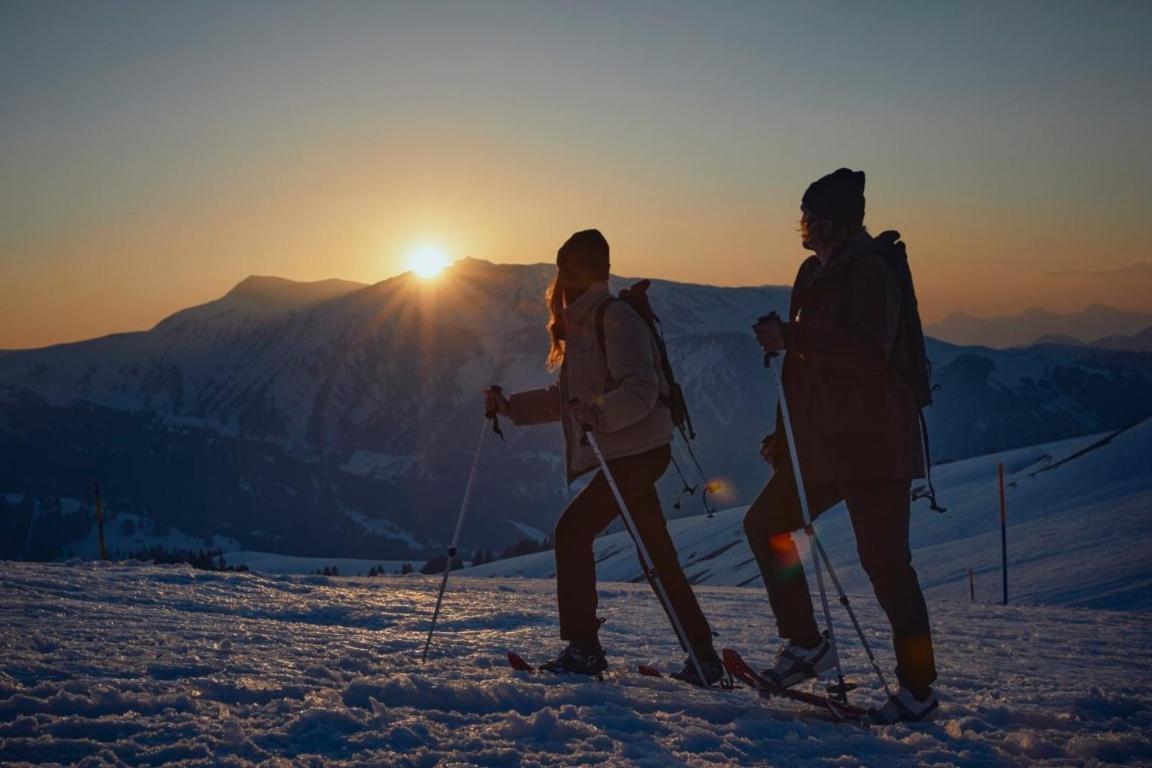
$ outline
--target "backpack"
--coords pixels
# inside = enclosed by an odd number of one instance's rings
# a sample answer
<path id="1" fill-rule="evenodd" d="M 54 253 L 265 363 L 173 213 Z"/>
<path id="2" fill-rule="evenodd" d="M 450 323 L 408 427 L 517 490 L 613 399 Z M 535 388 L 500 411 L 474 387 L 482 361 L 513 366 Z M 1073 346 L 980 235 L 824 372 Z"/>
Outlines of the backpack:
<path id="1" fill-rule="evenodd" d="M 906 247 L 898 232 L 889 230 L 882 233 L 875 238 L 880 246 L 880 253 L 893 270 L 900 288 L 902 297 L 900 320 L 892 352 L 891 362 L 895 370 L 911 387 L 917 406 L 921 409 L 932 404 L 934 387 L 932 383 L 931 364 L 926 352 L 926 346 L 912 277 L 908 263 Z"/>
<path id="2" fill-rule="evenodd" d="M 891 364 L 898 375 L 910 386 L 918 409 L 924 453 L 925 472 L 929 490 L 922 495 L 929 499 L 931 509 L 938 512 L 946 511 L 937 501 L 931 478 L 931 462 L 928 431 L 923 409 L 933 403 L 933 393 L 939 386 L 932 384 L 931 363 L 927 355 L 925 340 L 905 244 L 901 240 L 898 232 L 890 230 L 881 233 L 875 238 L 880 254 L 893 270 L 901 291 L 900 319 L 891 355 Z"/>
<path id="3" fill-rule="evenodd" d="M 601 354 L 606 356 L 604 318 L 609 306 L 618 301 L 623 301 L 637 313 L 646 323 L 659 350 L 660 358 L 659 365 L 669 389 L 667 394 L 661 393 L 659 399 L 670 411 L 674 426 L 691 439 L 695 439 L 695 434 L 682 389 L 676 380 L 671 366 L 659 319 L 652 309 L 646 292 L 650 285 L 650 280 L 645 279 L 619 291 L 618 297 L 610 297 L 597 307 L 595 321 L 595 329 Z"/>
<path id="4" fill-rule="evenodd" d="M 660 369 L 668 386 L 668 392 L 659 394 L 659 401 L 669 409 L 673 424 L 679 432 L 689 455 L 704 482 L 702 500 L 708 517 L 712 517 L 716 510 L 709 502 L 708 494 L 717 491 L 718 485 L 709 481 L 693 451 L 689 441 L 694 440 L 696 436 L 682 388 L 676 380 L 669 358 L 660 320 L 651 307 L 647 292 L 651 284 L 650 280 L 645 279 L 619 291 L 617 297 L 610 296 L 597 307 L 595 319 L 595 330 L 601 354 L 606 357 L 604 318 L 609 306 L 622 300 L 644 320 L 658 348 Z M 683 489 L 673 508 L 679 509 L 684 496 L 694 494 L 698 486 L 689 484 L 674 456 L 672 462 L 683 483 Z"/>

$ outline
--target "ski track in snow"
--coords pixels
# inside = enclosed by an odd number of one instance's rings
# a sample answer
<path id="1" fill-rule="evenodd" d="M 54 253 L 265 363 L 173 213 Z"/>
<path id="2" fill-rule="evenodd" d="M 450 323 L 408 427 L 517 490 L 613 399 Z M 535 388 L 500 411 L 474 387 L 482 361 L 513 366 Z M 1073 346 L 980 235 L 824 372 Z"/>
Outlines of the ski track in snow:
<path id="1" fill-rule="evenodd" d="M 826 722 L 786 702 L 763 704 L 749 690 L 701 691 L 625 671 L 642 662 L 672 669 L 682 658 L 659 607 L 645 585 L 601 584 L 601 611 L 613 674 L 607 682 L 517 673 L 505 666 L 504 651 L 513 647 L 537 662 L 559 649 L 551 580 L 453 579 L 428 664 L 417 663 L 439 579 L 415 576 L 366 579 L 205 572 L 130 562 L 58 564 L 0 563 L 0 760 L 3 764 L 190 765 L 572 766 L 593 764 L 651 766 L 778 765 L 1033 765 L 1152 764 L 1152 618 L 1141 612 L 930 602 L 938 648 L 943 716 L 936 724 L 865 729 Z M 761 589 L 701 587 L 701 601 L 724 645 L 738 647 L 756 664 L 769 661 L 773 627 Z M 842 651 L 849 675 L 862 684 L 853 700 L 872 705 L 882 698 L 854 642 Z M 892 664 L 885 623 L 875 604 L 861 598 L 856 606 L 887 670 Z M 850 639 L 850 627 L 838 616 L 838 636 Z"/>

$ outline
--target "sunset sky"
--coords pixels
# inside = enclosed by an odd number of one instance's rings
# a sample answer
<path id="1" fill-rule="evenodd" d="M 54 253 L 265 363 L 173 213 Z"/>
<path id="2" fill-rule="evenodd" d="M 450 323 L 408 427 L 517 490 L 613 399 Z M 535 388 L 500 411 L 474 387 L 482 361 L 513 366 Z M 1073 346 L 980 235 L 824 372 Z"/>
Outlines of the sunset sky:
<path id="1" fill-rule="evenodd" d="M 926 321 L 956 310 L 1005 315 L 1036 305 L 1067 312 L 1094 302 L 1152 311 L 1152 247 L 1146 232 L 1152 209 L 1152 2 L 605 2 L 296 2 L 284 1 L 0 2 L 0 348 L 35 346 L 148 327 L 175 310 L 219 297 L 248 274 L 376 282 L 405 270 L 413 247 L 436 244 L 449 254 L 506 262 L 548 262 L 571 231 L 596 226 L 609 237 L 616 273 L 728 285 L 789 283 L 803 254 L 796 231 L 800 196 L 809 181 L 842 165 L 866 170 L 869 227 L 900 229 L 908 243 Z"/>

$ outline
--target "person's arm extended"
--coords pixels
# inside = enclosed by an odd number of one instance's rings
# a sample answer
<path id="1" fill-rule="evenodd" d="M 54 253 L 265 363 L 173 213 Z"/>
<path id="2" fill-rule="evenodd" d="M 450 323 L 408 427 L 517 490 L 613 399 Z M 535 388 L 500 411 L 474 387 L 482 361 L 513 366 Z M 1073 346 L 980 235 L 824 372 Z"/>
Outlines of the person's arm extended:
<path id="1" fill-rule="evenodd" d="M 599 417 L 597 427 L 600 431 L 611 432 L 623 429 L 645 418 L 653 410 L 660 393 L 659 363 L 653 348 L 651 331 L 645 321 L 633 310 L 619 301 L 607 308 L 604 317 L 604 344 L 607 368 L 617 387 L 599 397 L 595 400 L 595 409 Z"/>
<path id="2" fill-rule="evenodd" d="M 901 299 L 899 286 L 892 271 L 879 255 L 868 254 L 861 257 L 862 263 L 854 266 L 851 303 L 844 324 L 816 325 L 801 321 L 787 324 L 785 348 L 798 356 L 817 365 L 863 374 L 879 373 L 887 366 L 891 349 L 898 329 Z"/>
<path id="3" fill-rule="evenodd" d="M 546 388 L 528 390 L 510 395 L 508 399 L 508 416 L 515 425 L 529 425 L 560 421 L 563 411 L 561 406 L 558 386 L 554 384 Z"/>

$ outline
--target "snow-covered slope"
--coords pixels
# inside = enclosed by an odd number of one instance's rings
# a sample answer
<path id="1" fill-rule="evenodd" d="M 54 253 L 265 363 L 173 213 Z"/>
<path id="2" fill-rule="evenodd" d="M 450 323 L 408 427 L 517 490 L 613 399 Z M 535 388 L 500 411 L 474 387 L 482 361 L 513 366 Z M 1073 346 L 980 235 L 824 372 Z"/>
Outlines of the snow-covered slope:
<path id="1" fill-rule="evenodd" d="M 968 569 L 973 570 L 978 600 L 993 601 L 1001 598 L 1000 548 L 997 464 L 1005 465 L 1011 601 L 1018 602 L 1137 609 L 1152 609 L 1152 447 L 1152 419 L 1128 429 L 991 455 L 938 466 L 933 475 L 939 498 L 949 509 L 943 515 L 929 511 L 926 499 L 914 503 L 911 534 L 915 564 L 928 595 L 943 599 L 969 600 Z M 687 574 L 695 583 L 719 585 L 760 584 L 759 571 L 748 548 L 741 524 L 746 506 L 720 512 L 712 519 L 699 516 L 672 521 L 670 527 Z M 871 593 L 859 563 L 846 513 L 842 504 L 822 515 L 816 527 L 848 591 L 864 594 Z M 614 533 L 596 540 L 597 573 L 605 580 L 636 581 L 641 577 L 638 562 L 627 533 Z M 552 577 L 555 571 L 552 551 L 479 565 L 464 572 L 472 575 Z"/>
<path id="2" fill-rule="evenodd" d="M 941 675 L 942 719 L 935 724 L 864 729 L 825 722 L 787 703 L 762 702 L 748 690 L 702 691 L 629 673 L 638 662 L 677 667 L 681 655 L 647 587 L 617 584 L 605 590 L 600 607 L 609 620 L 602 633 L 614 670 L 606 682 L 515 674 L 502 661 L 506 647 L 538 659 L 558 650 L 552 584 L 538 580 L 456 579 L 451 586 L 429 662 L 418 663 L 438 577 L 360 579 L 215 573 L 133 564 L 0 564 L 0 762 L 7 764 L 157 765 L 490 766 L 926 766 L 1149 765 L 1152 758 L 1152 620 L 1145 614 L 932 601 Z M 701 601 L 724 642 L 743 649 L 756 663 L 769 661 L 769 623 L 750 589 L 702 588 Z M 851 695 L 861 704 L 878 704 L 881 696 L 854 647 L 844 655 L 849 674 L 863 685 Z M 882 617 L 866 610 L 862 618 L 886 668 L 892 664 Z"/>

